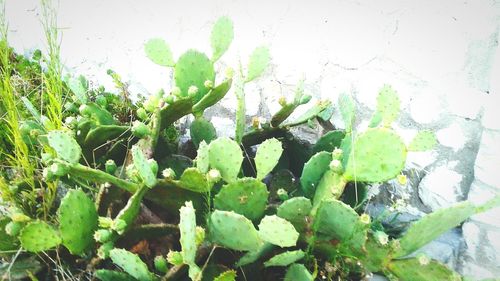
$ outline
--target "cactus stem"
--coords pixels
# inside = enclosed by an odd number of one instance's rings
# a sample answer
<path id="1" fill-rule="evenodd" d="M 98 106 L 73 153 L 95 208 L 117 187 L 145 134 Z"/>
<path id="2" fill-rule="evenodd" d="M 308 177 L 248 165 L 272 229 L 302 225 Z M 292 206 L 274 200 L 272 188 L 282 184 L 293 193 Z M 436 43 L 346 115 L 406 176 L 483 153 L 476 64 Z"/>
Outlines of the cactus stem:
<path id="1" fill-rule="evenodd" d="M 130 182 L 126 181 L 111 175 L 103 171 L 94 169 L 84 166 L 80 164 L 69 165 L 70 169 L 68 173 L 75 177 L 86 179 L 92 178 L 94 182 L 103 183 L 110 183 L 129 192 L 134 193 L 138 188 L 137 184 Z"/>

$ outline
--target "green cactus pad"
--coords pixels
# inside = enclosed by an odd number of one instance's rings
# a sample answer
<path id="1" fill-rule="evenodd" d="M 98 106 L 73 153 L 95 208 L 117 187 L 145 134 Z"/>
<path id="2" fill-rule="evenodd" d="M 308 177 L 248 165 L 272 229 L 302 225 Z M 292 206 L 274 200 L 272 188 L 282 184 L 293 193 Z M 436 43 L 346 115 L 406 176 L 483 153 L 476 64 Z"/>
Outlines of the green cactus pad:
<path id="1" fill-rule="evenodd" d="M 194 103 L 198 102 L 209 90 L 209 89 L 205 87 L 204 82 L 208 80 L 213 82 L 215 78 L 215 73 L 213 65 L 209 58 L 204 54 L 195 50 L 189 50 L 179 58 L 175 66 L 174 75 L 176 86 L 180 88 L 182 96 L 188 96 L 188 91 L 189 87 L 194 86 L 198 87 L 198 91 L 194 98 Z"/>
<path id="2" fill-rule="evenodd" d="M 56 152 L 58 157 L 65 161 L 73 164 L 78 163 L 81 156 L 81 149 L 75 139 L 66 132 L 62 131 L 50 131 L 47 136 L 49 146 L 53 148 Z"/>
<path id="3" fill-rule="evenodd" d="M 351 96 L 347 94 L 344 93 L 339 96 L 338 102 L 341 114 L 345 125 L 345 129 L 348 133 L 352 131 L 352 128 L 354 124 L 355 118 L 355 104 Z"/>
<path id="4" fill-rule="evenodd" d="M 210 236 L 213 242 L 214 242 L 230 249 L 241 251 L 257 251 L 263 243 L 257 231 L 250 220 L 239 214 L 231 212 L 215 210 L 210 217 Z"/>
<path id="5" fill-rule="evenodd" d="M 262 47 L 257 47 L 252 53 L 249 60 L 248 69 L 247 75 L 244 82 L 248 82 L 253 80 L 261 75 L 267 67 L 270 61 L 270 57 L 269 50 L 267 47 L 260 46 Z"/>
<path id="6" fill-rule="evenodd" d="M 141 186 L 128 200 L 126 205 L 117 215 L 114 221 L 114 226 L 111 227 L 119 234 L 122 234 L 131 228 L 132 225 L 140 211 L 140 208 L 142 200 L 149 188 L 145 186 Z"/>
<path id="7" fill-rule="evenodd" d="M 164 66 L 171 67 L 175 65 L 173 58 L 172 53 L 168 44 L 162 39 L 154 38 L 145 43 L 144 49 L 147 56 L 150 60 L 159 65 Z"/>
<path id="8" fill-rule="evenodd" d="M 113 117 L 111 113 L 99 105 L 95 103 L 89 103 L 82 105 L 80 108 L 80 113 L 84 116 L 88 117 L 91 119 L 99 125 L 114 125 L 116 122 Z"/>
<path id="9" fill-rule="evenodd" d="M 89 131 L 85 138 L 84 147 L 87 150 L 92 150 L 104 144 L 109 141 L 114 140 L 118 138 L 122 138 L 127 139 L 130 135 L 130 126 L 106 125 L 101 125 Z"/>
<path id="10" fill-rule="evenodd" d="M 324 111 L 329 109 L 331 105 L 331 101 L 327 100 L 322 100 L 324 101 L 319 101 L 305 112 L 294 120 L 290 122 L 286 122 L 283 126 L 291 127 L 303 124 L 308 122 L 318 117 L 324 112 L 322 111 Z"/>
<path id="11" fill-rule="evenodd" d="M 450 281 L 458 281 L 462 280 L 459 274 L 451 270 L 446 266 L 436 261 L 432 260 L 427 264 L 421 264 L 417 258 L 410 258 L 412 259 L 396 260 L 391 261 L 388 265 L 389 270 L 395 275 L 402 281 L 425 281 L 429 280 Z"/>
<path id="12" fill-rule="evenodd" d="M 215 196 L 214 203 L 216 209 L 227 211 L 233 211 L 244 216 L 253 221 L 260 219 L 264 214 L 269 193 L 265 184 L 258 180 L 253 178 L 242 178 L 223 186 L 219 193 Z"/>
<path id="13" fill-rule="evenodd" d="M 226 52 L 230 45 L 233 39 L 234 35 L 233 28 L 233 24 L 231 20 L 227 17 L 220 17 L 216 22 L 213 27 L 210 40 L 212 49 L 212 61 L 216 61 Z"/>
<path id="14" fill-rule="evenodd" d="M 284 281 L 313 281 L 313 277 L 307 269 L 303 264 L 292 264 L 288 269 L 285 276 Z"/>
<path id="15" fill-rule="evenodd" d="M 62 200 L 58 210 L 59 226 L 63 245 L 73 254 L 78 255 L 82 255 L 93 246 L 93 232 L 97 229 L 98 221 L 98 215 L 94 204 L 92 200 L 86 196 L 84 192 L 80 190 L 70 190 Z"/>
<path id="16" fill-rule="evenodd" d="M 425 216 L 418 221 L 411 225 L 407 231 L 400 240 L 400 248 L 394 255 L 395 258 L 402 257 L 408 255 L 432 241 L 450 229 L 455 227 L 475 213 L 475 206 L 469 202 L 462 202 L 451 207 L 438 210 Z"/>
<path id="17" fill-rule="evenodd" d="M 196 168 L 191 167 L 186 169 L 181 176 L 179 181 L 178 182 L 181 187 L 195 192 L 204 193 L 209 191 L 208 186 L 208 184 L 205 175 L 203 174 Z"/>
<path id="18" fill-rule="evenodd" d="M 247 253 L 241 257 L 235 265 L 236 267 L 240 267 L 253 263 L 263 256 L 272 251 L 275 247 L 274 245 L 266 242 L 264 242 L 257 250 L 250 252 Z"/>
<path id="19" fill-rule="evenodd" d="M 349 158 L 344 175 L 347 180 L 352 181 L 381 182 L 388 180 L 397 176 L 404 167 L 407 152 L 406 147 L 400 137 L 391 130 L 383 128 L 370 129 L 359 135 L 351 146 L 351 151 L 349 154 Z"/>
<path id="20" fill-rule="evenodd" d="M 207 173 L 209 169 L 210 162 L 209 161 L 209 147 L 206 142 L 202 141 L 199 145 L 197 152 L 196 163 L 196 167 L 203 173 Z"/>
<path id="21" fill-rule="evenodd" d="M 128 274 L 127 273 L 110 270 L 102 269 L 100 269 L 95 271 L 95 277 L 102 281 L 136 281 L 138 280 L 134 278 Z"/>
<path id="22" fill-rule="evenodd" d="M 217 138 L 217 135 L 216 130 L 212 123 L 202 118 L 198 118 L 191 123 L 190 129 L 190 133 L 191 139 L 196 148 L 198 148 L 200 143 L 204 141 L 208 144 L 213 140 Z"/>
<path id="23" fill-rule="evenodd" d="M 54 228 L 43 221 L 33 221 L 26 225 L 22 230 L 20 234 L 19 239 L 23 248 L 30 252 L 34 252 L 35 253 L 51 249 L 57 246 L 61 243 L 61 238 L 57 232 Z"/>
<path id="24" fill-rule="evenodd" d="M 229 270 L 222 273 L 213 280 L 216 281 L 235 281 L 237 275 L 235 270 Z"/>
<path id="25" fill-rule="evenodd" d="M 192 107 L 192 111 L 194 115 L 201 115 L 205 109 L 210 107 L 214 105 L 224 97 L 227 93 L 231 87 L 232 83 L 232 78 L 224 81 L 211 90 L 199 101 Z"/>
<path id="26" fill-rule="evenodd" d="M 300 260 L 305 257 L 305 252 L 301 250 L 296 250 L 294 251 L 287 251 L 285 252 L 272 257 L 272 258 L 265 262 L 264 261 L 264 265 L 265 267 L 276 266 L 287 266 Z"/>
<path id="27" fill-rule="evenodd" d="M 259 229 L 259 235 L 261 239 L 272 244 L 282 247 L 288 247 L 295 246 L 299 236 L 299 233 L 295 229 L 293 225 L 288 221 L 275 215 L 270 216 L 265 216 L 261 221 L 258 227 Z"/>
<path id="28" fill-rule="evenodd" d="M 382 122 L 385 127 L 390 127 L 391 123 L 396 120 L 399 114 L 400 110 L 400 101 L 398 96 L 395 90 L 393 90 L 391 86 L 385 85 L 380 91 L 377 100 L 377 110 L 381 115 Z"/>
<path id="29" fill-rule="evenodd" d="M 7 224 L 9 224 L 10 220 L 9 218 L 3 217 L 4 218 L 0 218 L 0 251 L 8 251 L 12 250 L 17 249 L 17 239 L 6 233 L 5 228 Z"/>
<path id="30" fill-rule="evenodd" d="M 300 180 L 302 190 L 306 197 L 312 198 L 317 187 L 324 173 L 329 169 L 329 165 L 332 160 L 331 153 L 322 151 L 318 153 L 311 157 L 307 163 L 304 166 Z"/>
<path id="31" fill-rule="evenodd" d="M 265 141 L 259 146 L 255 157 L 255 163 L 257 170 L 257 179 L 262 180 L 265 176 L 271 172 L 278 162 L 282 154 L 283 150 L 281 142 L 274 138 Z"/>
<path id="32" fill-rule="evenodd" d="M 331 199 L 330 200 L 322 201 L 317 211 L 313 227 L 314 231 L 321 235 L 323 239 L 328 240 L 335 239 L 353 249 L 361 249 L 363 246 L 367 238 L 367 225 L 363 223 L 357 213 L 349 206 L 339 200 Z"/>
<path id="33" fill-rule="evenodd" d="M 313 199 L 313 213 L 316 211 L 322 201 L 330 199 L 339 199 L 343 192 L 347 183 L 343 177 L 339 174 L 334 171 L 328 169 L 323 175 L 316 189 Z"/>
<path id="34" fill-rule="evenodd" d="M 219 138 L 211 142 L 209 146 L 209 155 L 210 167 L 219 170 L 221 174 L 223 179 L 227 182 L 231 182 L 235 180 L 240 172 L 241 164 L 243 160 L 242 152 L 240 146 L 234 141 L 226 137 L 222 137 L 224 138 Z"/>
<path id="35" fill-rule="evenodd" d="M 420 131 L 413 139 L 408 146 L 408 150 L 411 151 L 424 151 L 431 150 L 437 143 L 436 137 L 434 133 L 430 131 Z"/>
<path id="36" fill-rule="evenodd" d="M 306 227 L 306 216 L 308 216 L 312 208 L 311 202 L 308 198 L 302 197 L 294 197 L 284 202 L 278 207 L 277 211 L 277 215 L 282 218 L 286 219 L 287 221 L 291 222 L 297 231 L 302 232 Z"/>
<path id="37" fill-rule="evenodd" d="M 183 258 L 183 262 L 189 266 L 189 275 L 192 280 L 196 280 L 198 275 L 201 273 L 201 269 L 196 265 L 195 260 L 197 248 L 196 243 L 196 217 L 194 208 L 191 201 L 185 203 L 185 206 L 180 208 L 180 220 L 179 224 L 180 236 L 180 242 L 182 250 L 181 253 Z"/>
<path id="38" fill-rule="evenodd" d="M 88 88 L 86 84 L 84 84 L 81 78 L 84 76 L 80 76 L 79 78 L 75 78 L 73 77 L 69 79 L 67 84 L 68 86 L 71 90 L 78 101 L 82 104 L 84 104 L 88 102 L 88 98 L 87 93 Z"/>
<path id="39" fill-rule="evenodd" d="M 136 145 L 132 147 L 131 151 L 133 159 L 133 163 L 134 167 L 138 170 L 140 176 L 144 184 L 150 188 L 151 188 L 156 184 L 157 180 L 156 176 L 146 158 L 144 154 L 139 146 Z"/>
<path id="40" fill-rule="evenodd" d="M 318 140 L 313 147 L 313 153 L 317 153 L 322 151 L 331 152 L 336 148 L 340 148 L 342 140 L 343 140 L 345 136 L 345 132 L 338 130 L 328 132 L 319 139 Z"/>
<path id="41" fill-rule="evenodd" d="M 156 279 L 154 275 L 149 271 L 147 265 L 141 260 L 139 256 L 124 249 L 120 249 L 114 248 L 116 249 L 111 250 L 109 254 L 112 261 L 127 273 L 136 279 L 143 281 L 152 281 Z"/>

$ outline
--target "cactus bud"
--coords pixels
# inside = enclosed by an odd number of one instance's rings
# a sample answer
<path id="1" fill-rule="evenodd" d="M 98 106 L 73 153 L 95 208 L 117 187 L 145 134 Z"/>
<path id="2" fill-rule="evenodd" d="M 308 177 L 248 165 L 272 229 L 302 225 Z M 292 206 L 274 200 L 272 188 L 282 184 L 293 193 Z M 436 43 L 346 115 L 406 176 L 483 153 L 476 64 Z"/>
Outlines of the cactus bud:
<path id="1" fill-rule="evenodd" d="M 173 104 L 175 101 L 175 96 L 173 95 L 169 95 L 164 98 L 164 99 L 167 104 Z"/>
<path id="2" fill-rule="evenodd" d="M 56 177 L 55 175 L 50 168 L 46 167 L 45 169 L 44 167 L 42 174 L 43 178 L 47 181 L 52 181 L 56 179 Z"/>
<path id="3" fill-rule="evenodd" d="M 342 156 L 343 152 L 342 149 L 338 148 L 335 148 L 332 153 L 332 159 L 335 159 L 340 160 Z"/>
<path id="4" fill-rule="evenodd" d="M 112 224 L 111 227 L 111 228 L 120 234 L 126 229 L 127 225 L 127 224 L 124 220 L 120 219 L 115 219 Z"/>
<path id="5" fill-rule="evenodd" d="M 75 117 L 71 116 L 70 116 L 66 118 L 65 117 L 64 123 L 65 123 L 67 127 L 72 128 L 76 128 L 78 124 L 78 123 Z"/>
<path id="6" fill-rule="evenodd" d="M 102 259 L 106 259 L 109 258 L 109 254 L 110 252 L 114 247 L 114 242 L 112 242 L 111 241 L 103 244 L 98 248 L 97 253 L 98 257 Z"/>
<path id="7" fill-rule="evenodd" d="M 209 89 L 213 88 L 213 82 L 211 80 L 207 80 L 204 82 L 204 86 Z"/>
<path id="8" fill-rule="evenodd" d="M 371 219 L 369 215 L 365 213 L 363 213 L 360 217 L 360 221 L 364 224 L 369 224 L 371 221 Z"/>
<path id="9" fill-rule="evenodd" d="M 105 163 L 105 171 L 109 174 L 114 175 L 117 169 L 117 166 L 114 160 L 112 159 L 108 159 Z"/>
<path id="10" fill-rule="evenodd" d="M 159 170 L 158 163 L 153 159 L 149 159 L 147 160 L 150 167 L 152 171 L 155 176 L 158 174 L 158 168 Z"/>
<path id="11" fill-rule="evenodd" d="M 197 226 L 196 225 L 195 234 L 195 244 L 198 246 L 202 244 L 205 239 L 205 229 L 203 227 Z"/>
<path id="12" fill-rule="evenodd" d="M 280 200 L 285 201 L 289 199 L 289 197 L 288 193 L 285 189 L 281 188 L 277 190 L 277 195 Z"/>
<path id="13" fill-rule="evenodd" d="M 193 85 L 189 87 L 188 90 L 188 96 L 192 97 L 193 96 L 197 94 L 198 92 L 198 87 L 197 87 Z"/>
<path id="14" fill-rule="evenodd" d="M 389 238 L 388 236 L 385 232 L 381 231 L 375 231 L 374 234 L 374 236 L 377 242 L 381 245 L 387 245 L 389 240 Z"/>
<path id="15" fill-rule="evenodd" d="M 232 79 L 234 75 L 234 69 L 230 67 L 228 67 L 227 69 L 226 67 L 225 73 L 225 77 L 228 79 Z"/>
<path id="16" fill-rule="evenodd" d="M 137 117 L 141 120 L 146 120 L 148 117 L 147 113 L 145 109 L 141 107 L 142 108 L 138 108 L 136 112 Z"/>
<path id="17" fill-rule="evenodd" d="M 422 253 L 421 253 L 416 256 L 418 257 L 416 257 L 420 265 L 424 266 L 429 264 L 430 262 L 430 258 L 424 254 Z"/>
<path id="18" fill-rule="evenodd" d="M 209 182 L 214 183 L 218 182 L 222 177 L 220 171 L 216 169 L 212 169 L 208 171 L 207 178 Z"/>
<path id="19" fill-rule="evenodd" d="M 303 95 L 300 99 L 299 104 L 303 105 L 304 104 L 308 103 L 311 100 L 312 96 L 310 95 Z"/>
<path id="20" fill-rule="evenodd" d="M 336 173 L 342 173 L 343 167 L 342 169 L 342 164 L 339 160 L 335 159 L 330 162 L 329 166 L 332 171 Z"/>
<path id="21" fill-rule="evenodd" d="M 260 127 L 260 118 L 256 116 L 255 115 L 252 119 L 252 127 L 256 129 L 259 129 Z"/>
<path id="22" fill-rule="evenodd" d="M 406 175 L 401 174 L 397 176 L 397 180 L 400 185 L 406 185 L 407 183 L 407 179 Z"/>
<path id="23" fill-rule="evenodd" d="M 154 259 L 154 266 L 157 271 L 163 274 L 165 274 L 168 270 L 168 265 L 166 259 L 162 256 L 156 256 Z"/>
<path id="24" fill-rule="evenodd" d="M 69 171 L 69 167 L 61 163 L 53 163 L 50 167 L 51 172 L 56 176 L 61 177 L 66 175 Z"/>
<path id="25" fill-rule="evenodd" d="M 143 105 L 144 109 L 148 112 L 153 112 L 159 107 L 160 103 L 160 98 L 156 95 L 152 95 L 148 97 L 148 98 L 144 103 Z"/>
<path id="26" fill-rule="evenodd" d="M 96 242 L 103 243 L 110 241 L 111 237 L 112 237 L 113 233 L 111 230 L 105 229 L 100 229 L 94 232 L 94 239 Z"/>
<path id="27" fill-rule="evenodd" d="M 107 217 L 99 217 L 98 220 L 99 227 L 104 228 L 111 228 L 113 224 L 113 220 L 111 218 Z"/>
<path id="28" fill-rule="evenodd" d="M 175 96 L 178 96 L 178 98 L 181 94 L 181 89 L 178 87 L 173 87 L 171 91 L 171 94 Z"/>
<path id="29" fill-rule="evenodd" d="M 183 258 L 181 253 L 177 251 L 173 251 L 171 249 L 167 255 L 167 261 L 171 264 L 175 266 L 182 265 L 183 263 Z"/>
<path id="30" fill-rule="evenodd" d="M 166 179 L 173 179 L 177 176 L 176 175 L 174 170 L 170 168 L 167 168 L 162 171 L 162 176 Z"/>
<path id="31" fill-rule="evenodd" d="M 278 100 L 278 103 L 283 107 L 287 105 L 287 101 L 285 96 L 280 96 Z"/>
<path id="32" fill-rule="evenodd" d="M 149 135 L 151 132 L 149 127 L 140 121 L 137 120 L 133 122 L 132 131 L 133 135 L 139 138 L 143 138 Z"/>
<path id="33" fill-rule="evenodd" d="M 95 102 L 103 108 L 106 108 L 107 106 L 107 101 L 106 97 L 105 97 L 101 95 L 100 95 L 96 98 Z"/>

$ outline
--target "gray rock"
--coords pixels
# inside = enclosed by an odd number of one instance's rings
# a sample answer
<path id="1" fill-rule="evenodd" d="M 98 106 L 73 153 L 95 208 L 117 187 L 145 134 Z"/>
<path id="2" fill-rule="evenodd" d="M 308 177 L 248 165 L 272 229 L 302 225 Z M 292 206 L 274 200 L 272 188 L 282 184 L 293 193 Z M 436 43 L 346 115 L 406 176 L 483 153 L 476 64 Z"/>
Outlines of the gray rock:
<path id="1" fill-rule="evenodd" d="M 434 211 L 446 207 L 448 207 L 464 199 L 461 189 L 461 184 L 463 176 L 455 171 L 446 166 L 439 166 L 433 170 L 423 178 L 418 187 L 419 196 L 424 204 Z"/>
<path id="2" fill-rule="evenodd" d="M 483 131 L 481 141 L 480 148 L 478 152 L 474 168 L 475 177 L 484 183 L 494 187 L 500 187 L 500 178 L 498 174 L 500 165 L 500 131 L 486 130 Z"/>
<path id="3" fill-rule="evenodd" d="M 466 245 L 462 259 L 462 266 L 460 269 L 461 273 L 467 276 L 471 276 L 477 279 L 494 278 L 500 276 L 500 244 L 498 239 L 500 236 L 500 228 L 496 227 L 489 227 L 478 222 L 472 220 L 469 222 L 464 223 L 462 227 L 463 235 Z"/>

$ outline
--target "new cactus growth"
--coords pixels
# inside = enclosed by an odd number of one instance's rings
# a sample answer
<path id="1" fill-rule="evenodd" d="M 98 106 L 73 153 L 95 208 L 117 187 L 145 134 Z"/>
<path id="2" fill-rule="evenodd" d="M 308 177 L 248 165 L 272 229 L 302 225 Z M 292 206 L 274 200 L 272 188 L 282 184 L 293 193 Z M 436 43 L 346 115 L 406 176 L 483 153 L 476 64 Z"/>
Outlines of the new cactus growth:
<path id="1" fill-rule="evenodd" d="M 210 40 L 212 49 L 212 61 L 217 61 L 227 50 L 232 41 L 234 36 L 233 27 L 233 23 L 229 18 L 225 17 L 220 17 L 216 22 L 213 27 Z"/>
<path id="2" fill-rule="evenodd" d="M 196 147 L 198 147 L 201 141 L 205 141 L 208 144 L 213 140 L 217 138 L 217 134 L 215 128 L 212 123 L 204 119 L 200 118 L 198 118 L 191 123 L 190 130 L 190 135 L 193 142 Z"/>
<path id="3" fill-rule="evenodd" d="M 183 262 L 189 266 L 189 277 L 193 280 L 200 280 L 201 270 L 196 264 L 195 259 L 197 249 L 196 240 L 196 222 L 195 211 L 193 207 L 192 202 L 186 202 L 185 206 L 180 208 L 180 221 L 179 225 L 180 233 L 180 242 L 182 249 L 181 253 L 183 258 Z"/>
<path id="4" fill-rule="evenodd" d="M 170 48 L 167 43 L 163 40 L 158 38 L 154 38 L 149 40 L 145 45 L 145 52 L 148 58 L 155 63 L 159 65 L 164 66 L 171 67 L 175 65 L 172 54 Z"/>
<path id="5" fill-rule="evenodd" d="M 243 158 L 241 149 L 237 143 L 228 138 L 220 138 L 210 143 L 208 151 L 210 167 L 219 170 L 221 174 L 223 179 L 227 182 L 231 182 L 235 180 L 239 174 L 241 165 Z"/>
<path id="6" fill-rule="evenodd" d="M 80 159 L 81 153 L 81 149 L 77 142 L 74 139 L 74 138 L 67 133 L 62 131 L 50 131 L 47 136 L 48 143 L 56 152 L 57 156 L 61 159 L 70 163 L 77 163 Z"/>
<path id="7" fill-rule="evenodd" d="M 257 179 L 261 180 L 262 179 L 271 172 L 278 162 L 280 158 L 283 151 L 281 142 L 276 139 L 272 138 L 265 141 L 260 145 L 257 151 L 255 158 L 255 163 L 257 170 Z"/>
<path id="8" fill-rule="evenodd" d="M 21 246 L 28 251 L 35 253 L 48 250 L 53 248 L 57 246 L 61 243 L 61 238 L 57 232 L 53 227 L 46 223 L 42 221 L 34 221 L 27 224 L 22 230 L 19 236 L 19 241 L 21 242 Z"/>
<path id="9" fill-rule="evenodd" d="M 328 171 L 330 162 L 332 161 L 332 157 L 331 153 L 325 152 L 319 152 L 310 158 L 308 162 L 304 166 L 300 180 L 302 190 L 307 197 L 312 197 L 321 179 L 326 171 Z"/>

